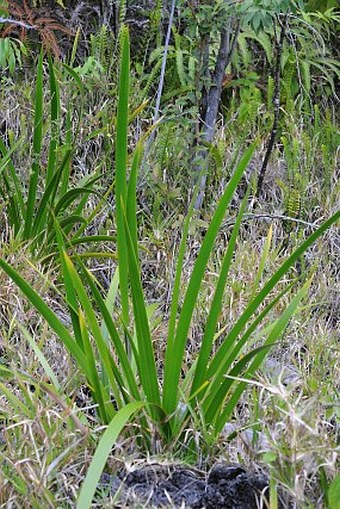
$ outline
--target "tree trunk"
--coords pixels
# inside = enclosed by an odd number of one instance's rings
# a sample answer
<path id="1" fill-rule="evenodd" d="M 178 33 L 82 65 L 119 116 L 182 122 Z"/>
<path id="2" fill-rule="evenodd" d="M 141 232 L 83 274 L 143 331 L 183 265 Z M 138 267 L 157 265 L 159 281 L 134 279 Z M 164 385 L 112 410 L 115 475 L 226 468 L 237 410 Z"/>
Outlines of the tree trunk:
<path id="1" fill-rule="evenodd" d="M 201 138 L 202 141 L 209 144 L 213 140 L 221 96 L 223 80 L 227 66 L 229 65 L 231 57 L 235 48 L 240 28 L 240 20 L 235 21 L 235 17 L 231 17 L 228 27 L 222 28 L 220 36 L 220 44 L 214 72 L 212 82 L 206 95 L 203 94 L 203 112 Z M 196 169 L 199 181 L 199 188 L 197 197 L 195 203 L 195 209 L 198 210 L 201 208 L 203 202 L 207 177 L 208 153 L 208 147 L 204 146 L 199 152 L 198 158 L 199 160 Z"/>

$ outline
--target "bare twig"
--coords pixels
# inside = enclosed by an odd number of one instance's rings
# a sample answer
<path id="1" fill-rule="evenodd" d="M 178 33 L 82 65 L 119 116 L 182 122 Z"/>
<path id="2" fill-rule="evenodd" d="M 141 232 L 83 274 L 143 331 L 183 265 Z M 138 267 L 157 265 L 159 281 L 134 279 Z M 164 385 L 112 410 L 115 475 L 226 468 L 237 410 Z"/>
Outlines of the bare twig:
<path id="1" fill-rule="evenodd" d="M 0 23 L 6 23 L 19 26 L 26 29 L 35 29 L 36 27 L 36 26 L 25 23 L 24 22 L 9 18 L 4 18 L 0 17 Z"/>
<path id="2" fill-rule="evenodd" d="M 256 197 L 257 199 L 261 194 L 265 175 L 270 157 L 272 153 L 276 139 L 278 128 L 280 112 L 280 86 L 281 62 L 283 43 L 285 38 L 285 34 L 288 22 L 288 15 L 285 15 L 281 27 L 280 39 L 275 35 L 276 61 L 274 75 L 274 85 L 275 85 L 273 101 L 274 107 L 274 119 L 270 138 L 267 147 L 265 155 L 258 178 Z M 275 29 L 275 22 L 274 27 Z"/>
<path id="3" fill-rule="evenodd" d="M 156 100 L 155 109 L 153 120 L 153 125 L 155 125 L 159 118 L 160 105 L 164 84 L 165 75 L 167 59 L 168 52 L 170 41 L 172 27 L 176 3 L 176 0 L 172 0 L 170 15 L 168 25 L 167 33 L 165 43 L 161 69 L 159 84 L 157 92 Z M 156 127 L 152 132 L 149 139 L 144 152 L 144 162 L 145 160 L 154 140 L 156 132 Z"/>
<path id="4" fill-rule="evenodd" d="M 277 219 L 277 220 L 293 222 L 299 224 L 306 226 L 314 230 L 320 226 L 319 222 L 315 222 L 313 223 L 296 218 L 280 214 L 259 213 L 257 214 L 248 213 L 243 215 L 243 220 L 247 221 L 263 219 L 272 221 Z M 235 224 L 237 218 L 232 218 L 222 223 L 222 228 Z M 333 236 L 340 240 L 340 235 L 335 231 L 331 231 Z"/>

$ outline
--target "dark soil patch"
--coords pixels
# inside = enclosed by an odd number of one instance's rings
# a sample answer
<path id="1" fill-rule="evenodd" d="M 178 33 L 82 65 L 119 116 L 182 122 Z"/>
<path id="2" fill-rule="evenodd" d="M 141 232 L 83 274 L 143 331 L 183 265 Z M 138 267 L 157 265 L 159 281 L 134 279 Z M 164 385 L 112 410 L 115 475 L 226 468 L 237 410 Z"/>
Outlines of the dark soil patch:
<path id="1" fill-rule="evenodd" d="M 105 474 L 102 479 L 102 485 L 110 486 L 111 493 L 117 495 L 117 504 L 113 507 L 136 507 L 137 502 L 139 507 L 155 507 L 205 509 L 256 509 L 269 507 L 268 502 L 268 478 L 262 474 L 247 472 L 241 465 L 215 465 L 208 474 L 195 470 L 177 466 L 147 465 L 130 472 L 122 471 L 114 477 Z M 289 506 L 280 504 L 281 508 Z"/>

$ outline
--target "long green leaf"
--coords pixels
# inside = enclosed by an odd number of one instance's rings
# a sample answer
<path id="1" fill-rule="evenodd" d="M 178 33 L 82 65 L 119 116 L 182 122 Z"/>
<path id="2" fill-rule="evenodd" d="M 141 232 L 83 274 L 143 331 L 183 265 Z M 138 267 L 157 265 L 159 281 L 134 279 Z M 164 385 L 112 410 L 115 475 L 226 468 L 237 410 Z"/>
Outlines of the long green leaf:
<path id="1" fill-rule="evenodd" d="M 244 372 L 247 365 L 254 357 L 258 357 L 260 354 L 265 356 L 276 343 L 267 343 L 252 350 L 242 357 L 225 376 L 225 380 L 223 386 L 219 388 L 218 394 L 215 395 L 212 407 L 209 407 L 208 412 L 204 414 L 204 422 L 207 424 L 211 424 L 211 420 L 216 414 L 213 413 L 215 409 L 216 413 L 221 410 L 225 401 L 227 401 L 226 408 L 231 409 L 230 401 L 228 398 L 228 391 L 234 382 L 234 377 L 240 377 L 243 372 Z M 217 434 L 222 430 L 217 428 L 216 424 L 214 430 Z M 236 408 L 233 406 L 232 411 Z M 248 369 L 247 373 L 249 373 Z"/>
<path id="2" fill-rule="evenodd" d="M 106 295 L 104 302 L 110 317 L 112 316 L 117 295 L 119 283 L 119 275 L 118 268 L 116 268 Z M 104 318 L 101 323 L 101 332 L 105 341 L 109 343 L 110 339 L 109 332 L 106 324 Z M 101 369 L 101 377 L 104 384 L 108 385 L 108 379 L 105 370 Z M 95 283 L 99 284 L 97 279 Z"/>
<path id="3" fill-rule="evenodd" d="M 53 201 L 57 191 L 64 167 L 71 156 L 71 151 L 68 151 L 64 158 L 62 163 L 57 171 L 53 174 L 48 183 L 39 203 L 35 216 L 35 219 L 32 226 L 32 235 L 35 236 L 39 234 L 44 227 L 46 227 L 45 221 L 49 206 Z"/>
<path id="4" fill-rule="evenodd" d="M 274 274 L 247 307 L 229 333 L 227 337 L 215 355 L 210 364 L 207 375 L 208 378 L 214 377 L 218 371 L 222 379 L 225 372 L 225 362 L 227 363 L 231 361 L 223 361 L 226 357 L 226 352 L 230 349 L 230 345 L 234 343 L 242 329 L 248 324 L 250 319 L 261 305 L 270 292 L 299 258 L 312 244 L 340 218 L 340 211 L 337 211 L 303 242 L 281 266 Z M 218 384 L 217 379 L 215 384 Z"/>
<path id="5" fill-rule="evenodd" d="M 127 194 L 126 212 L 129 229 L 132 240 L 134 247 L 135 252 L 138 253 L 138 249 L 137 242 L 138 244 L 137 233 L 137 205 L 136 194 L 137 178 L 139 166 L 141 161 L 142 153 L 142 145 L 139 143 L 136 148 L 134 154 L 129 178 Z"/>
<path id="6" fill-rule="evenodd" d="M 0 167 L 0 177 L 2 172 L 2 171 L 8 167 L 9 175 L 14 186 L 15 191 L 15 195 L 13 195 L 13 199 L 15 202 L 17 207 L 20 212 L 20 216 L 17 216 L 22 220 L 24 219 L 25 211 L 24 187 L 18 177 L 14 166 L 11 157 L 12 154 L 22 142 L 22 139 L 17 140 L 15 144 L 8 151 L 2 139 L 0 139 L 0 151 L 3 157 Z"/>
<path id="7" fill-rule="evenodd" d="M 98 405 L 99 409 L 99 413 L 102 422 L 109 422 L 111 415 L 111 419 L 115 412 L 110 400 L 110 396 L 103 384 L 101 384 L 96 365 L 96 356 L 91 344 L 86 320 L 81 309 L 79 311 L 79 325 L 82 337 L 82 342 L 84 346 L 84 353 L 85 353 L 88 365 L 88 381 L 95 401 Z"/>
<path id="8" fill-rule="evenodd" d="M 74 332 L 76 338 L 81 349 L 86 351 L 87 357 L 90 357 L 89 362 L 91 365 L 92 372 L 88 378 L 91 384 L 91 379 L 95 381 L 93 385 L 103 393 L 103 388 L 108 386 L 108 383 L 98 384 L 97 380 L 98 376 L 94 371 L 96 368 L 94 360 L 94 355 L 90 347 L 87 339 L 84 335 L 84 325 L 82 330 L 80 319 L 80 314 L 78 310 L 78 301 L 75 286 L 75 280 L 70 271 L 64 253 L 66 249 L 62 231 L 55 219 L 55 226 L 58 243 L 59 252 L 61 256 L 61 262 L 67 299 L 67 303 L 70 311 Z M 110 376 L 105 370 L 107 363 L 102 361 L 102 369 L 104 372 L 101 377 L 101 381 L 105 378 L 110 381 L 110 387 L 114 395 L 117 404 L 121 406 L 121 400 L 120 391 L 124 389 L 124 384 L 117 367 L 112 357 L 108 354 L 109 360 L 114 377 Z M 100 411 L 105 423 L 106 419 L 105 415 L 108 411 L 109 416 L 112 412 L 112 408 L 104 409 L 102 403 Z M 86 276 L 88 274 L 77 254 L 76 258 Z M 90 277 L 90 285 L 96 290 L 99 295 L 99 301 L 101 301 L 100 295 Z M 100 395 L 100 400 L 106 404 L 108 397 Z"/>
<path id="9" fill-rule="evenodd" d="M 116 241 L 116 236 L 110 235 L 91 235 L 89 236 L 84 236 L 80 238 L 72 239 L 69 240 L 70 245 L 73 246 L 80 245 L 82 244 L 86 245 L 90 243 L 103 242 L 108 242 L 112 243 Z"/>
<path id="10" fill-rule="evenodd" d="M 63 255 L 69 276 L 70 279 L 77 294 L 85 316 L 87 325 L 92 334 L 97 347 L 100 358 L 105 368 L 108 377 L 113 388 L 116 384 L 114 371 L 112 365 L 112 358 L 108 346 L 103 337 L 97 319 L 95 311 L 78 274 L 71 260 L 64 250 L 62 254 Z"/>
<path id="11" fill-rule="evenodd" d="M 108 426 L 100 440 L 81 489 L 77 503 L 76 509 L 88 509 L 91 507 L 93 498 L 101 475 L 113 446 L 119 435 L 133 414 L 144 407 L 146 403 L 138 402 L 134 402 L 127 405 L 119 411 L 117 413 Z"/>
<path id="12" fill-rule="evenodd" d="M 130 62 L 129 37 L 127 28 L 123 26 L 120 39 L 121 43 L 121 54 L 118 103 L 117 114 L 116 156 L 115 160 L 116 164 L 116 185 L 115 189 L 116 203 L 117 250 L 118 254 L 119 277 L 122 311 L 122 317 L 125 324 L 129 323 L 128 275 L 127 258 L 127 250 L 123 207 L 126 207 L 127 189 L 126 179 L 127 177 L 127 147 L 128 119 L 129 115 L 128 108 L 130 77 Z"/>
<path id="13" fill-rule="evenodd" d="M 86 92 L 85 88 L 78 73 L 73 69 L 69 66 L 67 64 L 63 63 L 63 67 L 67 72 L 74 80 L 75 81 L 78 88 L 81 96 L 85 96 Z"/>
<path id="14" fill-rule="evenodd" d="M 6 214 L 9 219 L 11 225 L 14 229 L 14 233 L 16 236 L 21 227 L 22 221 L 22 217 L 18 208 L 18 204 L 15 193 L 13 193 L 12 187 L 7 176 L 5 171 L 2 176 L 4 183 L 4 188 L 0 187 L 0 195 L 3 199 L 3 204 L 6 209 Z"/>
<path id="15" fill-rule="evenodd" d="M 24 238 L 26 239 L 30 238 L 30 236 L 36 204 L 36 199 L 39 176 L 40 164 L 40 159 L 42 143 L 43 115 L 43 51 L 41 51 L 39 58 L 37 72 L 35 106 L 34 131 L 33 136 L 33 160 L 30 178 L 29 181 L 29 186 L 26 210 L 24 232 Z"/>
<path id="16" fill-rule="evenodd" d="M 282 334 L 286 328 L 290 319 L 296 311 L 300 302 L 306 295 L 311 283 L 311 278 L 303 286 L 289 304 L 275 324 L 263 345 L 263 347 L 272 346 Z M 241 381 L 238 385 L 229 399 L 226 407 L 218 418 L 216 425 L 216 429 L 217 433 L 220 432 L 234 410 L 236 405 L 245 389 L 247 386 L 247 381 Z M 249 379 L 254 375 L 261 365 L 268 352 L 269 351 L 265 349 L 258 351 L 251 365 L 247 370 L 244 376 Z M 225 379 L 225 380 L 215 397 L 217 403 L 216 407 L 220 408 L 220 400 L 222 395 L 223 400 L 233 380 Z M 237 372 L 235 371 L 232 376 L 237 376 Z M 216 415 L 213 409 L 211 416 Z M 207 414 L 207 421 L 209 422 L 209 417 Z"/>
<path id="17" fill-rule="evenodd" d="M 204 381 L 212 346 L 218 320 L 221 311 L 224 292 L 226 283 L 235 249 L 236 242 L 242 219 L 249 195 L 249 191 L 242 202 L 228 245 L 225 255 L 223 259 L 222 265 L 208 317 L 200 350 L 191 391 L 191 396 L 195 393 Z"/>
<path id="18" fill-rule="evenodd" d="M 55 217 L 53 217 L 60 258 L 61 267 L 63 279 L 64 286 L 66 293 L 66 301 L 70 314 L 75 338 L 78 344 L 82 351 L 84 351 L 83 338 L 81 331 L 79 319 L 79 306 L 76 293 L 74 288 L 72 279 L 70 276 L 63 252 L 65 248 L 65 243 L 63 237 L 62 231 Z"/>
<path id="19" fill-rule="evenodd" d="M 163 406 L 167 414 L 171 414 L 175 411 L 178 401 L 178 389 L 181 366 L 183 359 L 184 351 L 192 316 L 208 260 L 214 245 L 221 224 L 223 220 L 228 206 L 236 188 L 253 154 L 256 145 L 254 142 L 246 151 L 237 165 L 228 185 L 218 205 L 205 236 L 194 267 L 186 293 L 175 336 L 173 342 L 170 340 L 167 346 L 166 358 L 164 372 Z"/>
<path id="20" fill-rule="evenodd" d="M 72 114 L 70 105 L 68 105 L 65 123 L 65 145 L 66 149 L 71 150 L 72 148 L 72 121 L 71 116 Z M 66 165 L 62 174 L 61 184 L 60 189 L 60 196 L 62 196 L 67 192 L 69 185 L 69 181 L 71 169 L 71 163 L 72 159 L 70 158 Z"/>
<path id="21" fill-rule="evenodd" d="M 51 136 L 50 140 L 48 161 L 46 175 L 46 187 L 53 176 L 56 167 L 57 155 L 57 151 L 60 133 L 60 94 L 59 85 L 55 75 L 54 66 L 50 55 L 48 60 L 49 66 L 49 72 L 51 104 L 50 109 L 50 120 L 51 124 L 50 129 Z"/>
<path id="22" fill-rule="evenodd" d="M 226 372 L 228 372 L 235 360 L 249 342 L 250 338 L 259 326 L 263 323 L 264 319 L 269 313 L 276 306 L 283 296 L 287 294 L 291 289 L 294 283 L 294 281 L 288 285 L 273 299 L 265 307 L 262 311 L 250 324 L 243 335 L 238 341 L 230 342 L 228 343 L 229 348 L 225 351 L 225 355 L 221 362 L 221 364 L 215 375 L 210 375 L 214 378 L 210 385 L 209 394 L 204 398 L 203 407 L 208 407 L 214 397 L 215 392 L 217 391 Z M 202 397 L 205 392 L 202 392 Z"/>
<path id="23" fill-rule="evenodd" d="M 168 328 L 166 358 L 171 359 L 176 327 L 176 320 L 178 312 L 178 308 L 181 292 L 181 288 L 182 272 L 184 261 L 191 220 L 193 216 L 195 208 L 194 207 L 199 191 L 198 182 L 195 187 L 187 215 L 186 215 L 183 226 L 181 239 L 177 256 L 175 276 L 173 286 L 169 320 Z"/>
<path id="24" fill-rule="evenodd" d="M 31 303 L 45 319 L 61 340 L 75 359 L 80 369 L 85 373 L 87 373 L 86 359 L 82 351 L 57 316 L 47 305 L 43 300 L 23 278 L 8 264 L 2 259 L 0 259 L 0 266 L 4 271 L 22 291 Z"/>
<path id="25" fill-rule="evenodd" d="M 121 365 L 124 376 L 127 382 L 127 388 L 123 379 L 119 377 L 115 370 L 117 382 L 119 386 L 119 390 L 123 391 L 124 401 L 126 398 L 127 394 L 131 394 L 132 397 L 136 399 L 140 399 L 139 389 L 131 368 L 130 362 L 124 347 L 123 341 L 122 341 L 116 328 L 108 308 L 93 280 L 92 275 L 83 266 L 83 273 L 86 280 L 90 287 L 102 317 L 106 326 L 106 329 L 116 350 L 117 355 Z M 106 333 L 103 328 L 101 328 L 104 339 L 106 342 Z"/>
<path id="26" fill-rule="evenodd" d="M 76 199 L 84 195 L 94 194 L 98 194 L 99 196 L 99 193 L 97 193 L 93 190 L 85 187 L 77 187 L 66 192 L 60 199 L 56 205 L 55 210 L 55 215 L 57 216 L 62 212 L 66 210 Z"/>
<path id="27" fill-rule="evenodd" d="M 138 261 L 133 239 L 130 234 L 128 225 L 126 222 L 126 236 L 128 243 L 127 247 L 131 288 L 133 304 L 136 332 L 138 344 L 138 365 L 140 369 L 140 375 L 143 388 L 149 403 L 160 406 L 160 399 L 159 386 L 156 369 L 155 354 L 153 348 L 146 307 L 144 298 Z"/>

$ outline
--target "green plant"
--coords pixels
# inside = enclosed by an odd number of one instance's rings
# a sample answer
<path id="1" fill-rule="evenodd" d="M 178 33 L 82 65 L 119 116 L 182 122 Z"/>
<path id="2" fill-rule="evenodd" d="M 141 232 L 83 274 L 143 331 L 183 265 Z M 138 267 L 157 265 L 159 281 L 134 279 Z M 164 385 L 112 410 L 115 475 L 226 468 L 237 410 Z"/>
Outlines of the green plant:
<path id="1" fill-rule="evenodd" d="M 74 263 L 66 252 L 68 241 L 58 222 L 54 223 L 59 250 L 65 294 L 64 299 L 71 317 L 72 333 L 66 328 L 57 315 L 8 263 L 1 259 L 0 266 L 17 285 L 62 341 L 86 379 L 96 405 L 100 422 L 109 425 L 100 459 L 96 454 L 97 472 L 104 467 L 104 461 L 118 432 L 134 410 L 144 407 L 144 412 L 138 416 L 141 433 L 141 446 L 151 449 L 152 434 L 156 433 L 165 445 L 179 446 L 198 412 L 205 427 L 215 439 L 220 434 L 235 408 L 250 379 L 254 376 L 271 347 L 276 343 L 307 292 L 310 280 L 296 293 L 278 319 L 268 324 L 269 313 L 292 288 L 294 280 L 273 296 L 271 292 L 288 274 L 293 265 L 303 254 L 340 216 L 339 211 L 326 221 L 295 250 L 261 287 L 264 260 L 260 267 L 250 301 L 235 323 L 231 324 L 226 336 L 220 344 L 215 343 L 215 335 L 239 231 L 248 196 L 242 202 L 221 266 L 197 358 L 185 376 L 181 375 L 188 335 L 209 258 L 214 248 L 218 233 L 234 193 L 253 154 L 256 144 L 252 144 L 240 159 L 218 204 L 205 235 L 182 301 L 182 274 L 185 252 L 198 186 L 183 227 L 182 241 L 179 246 L 164 359 L 156 352 L 152 338 L 147 304 L 142 285 L 137 228 L 136 182 L 143 147 L 139 144 L 134 152 L 128 180 L 128 110 L 130 69 L 128 32 L 124 27 L 121 38 L 122 47 L 116 137 L 116 215 L 118 270 L 121 307 L 119 319 L 114 320 L 115 302 L 115 281 L 105 299 L 93 276 L 78 257 Z M 163 376 L 160 381 L 158 363 L 161 359 L 164 363 Z M 266 245 L 263 261 L 268 250 Z"/>
<path id="2" fill-rule="evenodd" d="M 62 122 L 59 77 L 50 57 L 48 61 L 50 98 L 50 108 L 49 117 L 45 123 L 44 114 L 43 55 L 41 51 L 38 63 L 35 96 L 34 129 L 31 148 L 32 166 L 28 178 L 19 174 L 13 162 L 17 148 L 23 143 L 21 138 L 8 147 L 3 140 L 0 140 L 0 195 L 3 199 L 5 213 L 14 237 L 22 241 L 29 242 L 33 253 L 42 256 L 50 255 L 56 248 L 54 226 L 55 218 L 66 233 L 74 237 L 75 244 L 87 243 L 92 240 L 79 235 L 87 224 L 87 219 L 83 211 L 90 195 L 96 193 L 95 184 L 98 179 L 98 174 L 94 172 L 90 177 L 86 177 L 76 186 L 71 185 L 71 164 L 76 140 L 72 140 L 71 111 L 66 114 L 66 131 L 63 141 L 61 134 Z M 75 80 L 80 93 L 84 94 L 84 88 L 77 74 L 65 66 L 65 73 Z M 96 242 L 102 240 L 113 240 L 104 236 L 91 239 Z M 45 146 L 46 130 L 49 135 L 49 142 L 46 150 Z M 47 151 L 47 164 L 43 163 Z"/>
<path id="3" fill-rule="evenodd" d="M 35 6 L 30 6 L 28 1 L 18 2 L 14 0 L 6 0 L 3 4 L 2 9 L 5 13 L 7 17 L 1 17 L 0 20 L 5 26 L 1 31 L 1 37 L 7 37 L 12 34 L 18 34 L 22 41 L 28 40 L 28 33 L 36 32 L 45 51 L 52 54 L 58 58 L 61 54 L 60 47 L 56 36 L 56 32 L 60 32 L 71 36 L 72 34 L 68 29 L 52 17 L 40 13 L 39 9 Z"/>
<path id="4" fill-rule="evenodd" d="M 19 40 L 7 37 L 5 38 L 0 38 L 0 69 L 4 70 L 8 68 L 10 74 L 13 74 L 17 66 L 22 67 L 22 56 L 27 56 L 27 49 L 23 42 Z"/>
<path id="5" fill-rule="evenodd" d="M 322 93 L 328 99 L 337 97 L 335 84 L 339 78 L 339 63 L 328 44 L 331 34 L 331 27 L 339 23 L 339 13 L 334 9 L 329 9 L 325 13 L 315 12 L 309 12 L 300 7 L 302 11 L 290 13 L 288 9 L 288 21 L 287 33 L 283 42 L 281 63 L 282 85 L 282 102 L 291 113 L 294 108 L 294 101 L 298 103 L 301 110 L 308 113 L 310 108 L 310 103 L 314 102 L 319 94 L 319 85 L 323 82 Z M 277 29 L 270 20 L 273 16 L 273 12 L 256 6 L 254 1 L 240 3 L 240 9 L 244 14 L 241 31 L 237 40 L 237 47 L 232 60 L 232 70 L 242 74 L 246 79 L 248 73 L 253 71 L 254 60 L 257 68 L 263 67 L 263 71 L 266 75 L 272 63 L 274 52 L 274 40 Z M 288 5 L 284 6 L 283 2 L 270 2 L 278 5 L 278 12 L 285 12 Z M 249 4 L 253 4 L 253 10 L 249 9 Z M 263 55 L 266 61 L 264 66 Z M 255 28 L 259 22 L 259 27 Z"/>
<path id="6" fill-rule="evenodd" d="M 327 493 L 328 495 L 328 505 L 329 509 L 339 509 L 340 507 L 340 475 L 337 475 L 333 480 L 328 487 Z"/>

